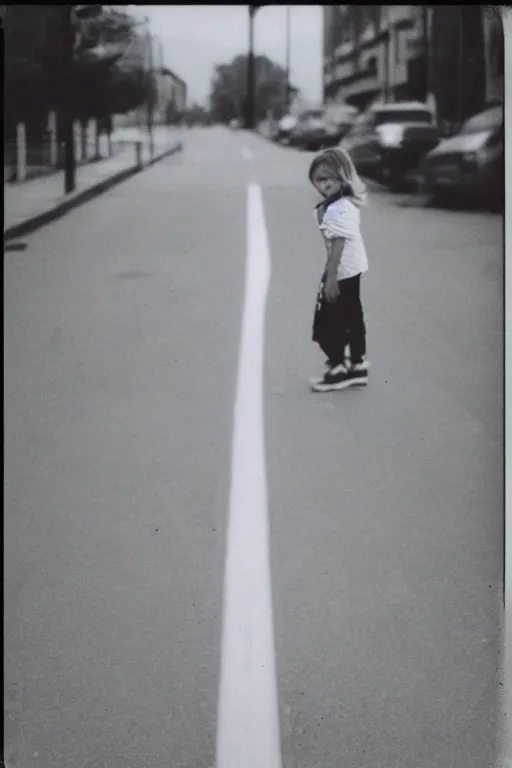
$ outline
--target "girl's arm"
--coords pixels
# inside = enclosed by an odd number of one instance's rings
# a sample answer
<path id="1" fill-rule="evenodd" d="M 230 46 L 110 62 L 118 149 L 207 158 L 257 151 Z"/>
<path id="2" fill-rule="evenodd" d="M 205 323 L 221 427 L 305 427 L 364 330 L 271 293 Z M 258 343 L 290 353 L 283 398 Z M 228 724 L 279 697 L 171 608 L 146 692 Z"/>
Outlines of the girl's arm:
<path id="1" fill-rule="evenodd" d="M 330 252 L 327 260 L 326 269 L 327 279 L 332 278 L 337 281 L 337 273 L 341 258 L 345 243 L 345 238 L 336 237 L 329 240 L 330 244 Z"/>
<path id="2" fill-rule="evenodd" d="M 345 242 L 344 238 L 337 237 L 330 240 L 331 247 L 329 256 L 327 260 L 326 269 L 326 277 L 324 291 L 327 301 L 334 302 L 339 298 L 340 293 L 337 278 L 337 271 L 341 258 Z"/>

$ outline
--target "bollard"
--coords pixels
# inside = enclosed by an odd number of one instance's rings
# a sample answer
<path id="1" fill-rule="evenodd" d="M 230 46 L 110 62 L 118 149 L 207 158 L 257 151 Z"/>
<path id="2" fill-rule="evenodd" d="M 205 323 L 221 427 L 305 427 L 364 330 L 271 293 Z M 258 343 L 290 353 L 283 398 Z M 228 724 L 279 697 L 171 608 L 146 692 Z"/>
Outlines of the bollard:
<path id="1" fill-rule="evenodd" d="M 142 142 L 140 141 L 135 142 L 136 164 L 137 169 L 141 169 L 143 165 L 142 158 Z"/>
<path id="2" fill-rule="evenodd" d="M 100 130 L 98 120 L 94 118 L 93 122 L 94 132 L 94 159 L 99 160 L 101 156 L 100 143 Z"/>
<path id="3" fill-rule="evenodd" d="M 74 135 L 75 157 L 76 162 L 79 163 L 82 161 L 82 148 L 81 131 L 81 127 L 78 121 L 75 121 L 73 125 Z"/>
<path id="4" fill-rule="evenodd" d="M 58 153 L 57 130 L 57 121 L 56 114 L 53 110 L 49 115 L 48 122 L 48 128 L 50 144 L 50 165 L 55 168 L 57 167 L 58 163 Z"/>
<path id="5" fill-rule="evenodd" d="M 27 157 L 26 138 L 25 123 L 18 123 L 16 133 L 16 179 L 21 182 L 26 180 L 27 175 Z"/>

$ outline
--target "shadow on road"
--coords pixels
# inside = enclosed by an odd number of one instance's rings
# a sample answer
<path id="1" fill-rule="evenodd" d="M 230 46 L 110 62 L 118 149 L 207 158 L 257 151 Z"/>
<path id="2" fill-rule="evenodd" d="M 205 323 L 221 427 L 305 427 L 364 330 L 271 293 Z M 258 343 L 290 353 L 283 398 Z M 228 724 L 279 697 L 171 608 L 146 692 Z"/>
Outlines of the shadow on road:
<path id="1" fill-rule="evenodd" d="M 18 252 L 23 251 L 27 249 L 27 243 L 23 242 L 17 242 L 13 241 L 13 242 L 4 243 L 4 253 L 13 252 Z"/>

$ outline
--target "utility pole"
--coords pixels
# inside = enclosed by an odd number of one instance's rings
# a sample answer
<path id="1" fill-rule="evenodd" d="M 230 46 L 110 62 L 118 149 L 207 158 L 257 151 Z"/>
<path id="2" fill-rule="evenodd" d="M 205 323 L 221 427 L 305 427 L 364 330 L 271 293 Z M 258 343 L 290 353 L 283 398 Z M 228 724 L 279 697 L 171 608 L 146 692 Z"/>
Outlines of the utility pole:
<path id="1" fill-rule="evenodd" d="M 248 130 L 254 129 L 254 108 L 255 92 L 254 61 L 254 17 L 258 7 L 250 5 L 249 8 L 249 46 L 247 68 L 247 83 L 246 126 Z"/>
<path id="2" fill-rule="evenodd" d="M 285 96 L 286 114 L 289 114 L 290 108 L 290 100 L 291 96 L 290 91 L 290 65 L 291 43 L 291 6 L 287 4 L 286 9 L 286 92 Z"/>
<path id="3" fill-rule="evenodd" d="M 154 155 L 153 121 L 153 100 L 154 96 L 153 91 L 154 87 L 153 68 L 153 42 L 151 34 L 148 29 L 147 42 L 148 40 L 148 82 L 147 105 L 147 124 L 149 140 L 149 144 L 150 158 L 153 159 Z"/>
<path id="4" fill-rule="evenodd" d="M 423 43 L 425 66 L 425 90 L 424 99 L 425 103 L 428 103 L 431 87 L 431 48 L 430 41 L 429 18 L 429 10 L 428 6 L 423 6 L 422 18 L 423 26 Z"/>
<path id="5" fill-rule="evenodd" d="M 382 92 L 382 96 L 384 103 L 388 102 L 390 74 L 390 37 L 391 33 L 390 28 L 390 22 L 389 7 L 385 5 L 382 10 L 382 16 L 385 21 L 386 28 L 384 40 L 384 80 Z"/>
<path id="6" fill-rule="evenodd" d="M 62 6 L 63 31 L 62 38 L 63 42 L 62 57 L 62 84 L 60 109 L 62 137 L 64 142 L 64 160 L 65 194 L 69 194 L 75 190 L 76 184 L 76 170 L 73 103 L 74 97 L 74 39 L 73 16 L 73 7 L 69 5 Z"/>
<path id="7" fill-rule="evenodd" d="M 458 14 L 458 46 L 457 81 L 458 85 L 457 90 L 457 129 L 460 127 L 463 121 L 464 111 L 465 106 L 464 101 L 465 94 L 464 90 L 463 64 L 464 46 L 464 12 L 462 6 L 457 6 L 456 10 Z"/>

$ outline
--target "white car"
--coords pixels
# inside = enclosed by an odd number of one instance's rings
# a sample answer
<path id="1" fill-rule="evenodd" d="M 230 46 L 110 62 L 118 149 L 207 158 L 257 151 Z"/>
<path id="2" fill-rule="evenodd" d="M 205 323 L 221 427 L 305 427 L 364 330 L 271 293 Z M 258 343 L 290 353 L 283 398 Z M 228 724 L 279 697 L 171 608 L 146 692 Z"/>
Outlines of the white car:
<path id="1" fill-rule="evenodd" d="M 289 143 L 291 133 L 295 129 L 297 124 L 297 120 L 294 116 L 290 115 L 285 115 L 278 123 L 274 138 L 279 141 L 285 144 Z"/>
<path id="2" fill-rule="evenodd" d="M 364 174 L 377 175 L 393 187 L 399 186 L 406 174 L 416 168 L 422 157 L 439 144 L 440 134 L 434 125 L 433 116 L 427 105 L 416 102 L 400 102 L 392 104 L 375 104 L 357 118 L 352 128 L 342 140 L 340 146 L 348 151 L 357 169 Z"/>

